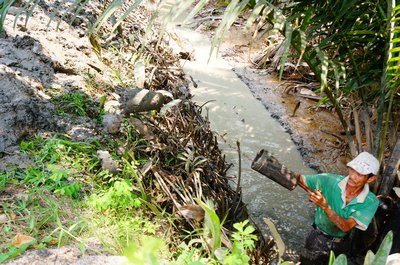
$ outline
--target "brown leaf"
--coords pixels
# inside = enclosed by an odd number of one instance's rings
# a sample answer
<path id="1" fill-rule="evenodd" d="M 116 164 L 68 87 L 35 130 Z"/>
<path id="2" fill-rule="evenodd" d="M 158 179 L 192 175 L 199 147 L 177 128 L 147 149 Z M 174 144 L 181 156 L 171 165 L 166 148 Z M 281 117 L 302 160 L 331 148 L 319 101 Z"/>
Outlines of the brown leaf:
<path id="1" fill-rule="evenodd" d="M 16 219 L 16 214 L 15 213 L 11 213 L 10 216 L 11 219 L 14 220 Z"/>
<path id="2" fill-rule="evenodd" d="M 28 243 L 29 243 L 35 240 L 35 238 L 25 235 L 21 234 L 17 234 L 14 238 L 12 244 L 14 246 L 18 248 L 20 248 L 23 244 Z"/>
<path id="3" fill-rule="evenodd" d="M 195 219 L 197 221 L 202 221 L 204 218 L 205 211 L 199 206 L 194 204 L 189 204 L 191 205 L 186 205 L 182 206 L 181 211 L 184 217 L 191 219 Z"/>

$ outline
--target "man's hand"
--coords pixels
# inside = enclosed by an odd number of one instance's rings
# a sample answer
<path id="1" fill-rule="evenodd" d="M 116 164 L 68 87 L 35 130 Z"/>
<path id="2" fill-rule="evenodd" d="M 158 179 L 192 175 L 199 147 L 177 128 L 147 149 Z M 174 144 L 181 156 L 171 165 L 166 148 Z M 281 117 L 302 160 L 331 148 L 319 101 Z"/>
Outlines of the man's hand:
<path id="1" fill-rule="evenodd" d="M 325 198 L 319 190 L 314 190 L 316 191 L 310 191 L 309 194 L 309 201 L 313 202 L 314 204 L 318 206 L 324 210 L 325 208 L 329 207 L 329 206 Z"/>
<path id="2" fill-rule="evenodd" d="M 322 209 L 328 217 L 338 228 L 344 232 L 347 232 L 357 225 L 356 221 L 352 218 L 345 219 L 340 216 L 330 207 L 322 193 L 318 190 L 314 190 L 316 191 L 310 191 L 309 194 L 309 200 Z"/>

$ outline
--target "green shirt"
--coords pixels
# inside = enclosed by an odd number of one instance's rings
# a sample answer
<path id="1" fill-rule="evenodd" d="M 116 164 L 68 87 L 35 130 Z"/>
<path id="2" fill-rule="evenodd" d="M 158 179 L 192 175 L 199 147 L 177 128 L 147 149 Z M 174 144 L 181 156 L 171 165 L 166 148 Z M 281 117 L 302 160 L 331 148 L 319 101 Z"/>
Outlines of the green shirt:
<path id="1" fill-rule="evenodd" d="M 365 184 L 363 191 L 358 196 L 354 198 L 346 205 L 345 202 L 345 188 L 347 183 L 348 177 L 334 174 L 324 173 L 325 174 L 309 175 L 304 175 L 304 178 L 308 187 L 312 190 L 320 190 L 331 208 L 340 216 L 345 219 L 352 218 L 357 222 L 356 227 L 362 230 L 366 230 L 376 212 L 378 205 L 378 200 L 374 194 L 370 192 L 368 184 Z M 338 227 L 331 222 L 323 210 L 319 207 L 317 207 L 315 219 L 315 223 L 318 228 L 330 235 L 334 237 L 342 237 L 347 234 L 339 229 Z"/>

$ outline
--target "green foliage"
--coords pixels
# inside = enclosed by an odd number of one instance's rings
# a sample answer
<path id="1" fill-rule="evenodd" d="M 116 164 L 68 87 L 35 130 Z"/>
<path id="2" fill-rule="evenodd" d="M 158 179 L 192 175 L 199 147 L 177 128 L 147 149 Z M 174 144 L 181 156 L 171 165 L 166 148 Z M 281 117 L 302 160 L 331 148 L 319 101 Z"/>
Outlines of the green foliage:
<path id="1" fill-rule="evenodd" d="M 103 121 L 103 117 L 105 113 L 104 105 L 105 105 L 106 100 L 106 96 L 102 96 L 100 99 L 98 114 L 97 118 L 96 119 L 98 123 L 101 123 Z"/>
<path id="2" fill-rule="evenodd" d="M 340 255 L 334 260 L 333 265 L 347 265 L 347 260 L 345 255 L 343 254 Z"/>
<path id="3" fill-rule="evenodd" d="M 177 257 L 174 261 L 169 264 L 174 265 L 196 265 L 211 264 L 214 260 L 211 261 L 210 259 L 203 256 L 202 249 L 189 246 L 187 244 L 183 243 L 178 246 L 178 251 L 179 255 Z"/>
<path id="4" fill-rule="evenodd" d="M 368 251 L 364 263 L 364 265 L 377 265 L 386 264 L 386 261 L 391 249 L 393 240 L 393 232 L 389 231 L 382 242 L 376 254 L 375 255 L 372 251 Z"/>
<path id="5" fill-rule="evenodd" d="M 16 257 L 23 253 L 32 245 L 37 243 L 36 240 L 31 240 L 33 241 L 24 244 L 18 248 L 14 246 L 10 246 L 5 253 L 0 253 L 0 263 L 2 263 L 9 259 L 15 258 Z"/>
<path id="6" fill-rule="evenodd" d="M 141 172 L 137 169 L 138 163 L 132 156 L 132 162 L 130 162 L 126 159 L 123 159 L 124 163 L 124 168 L 123 173 L 127 175 L 132 177 L 136 182 L 136 186 L 138 186 L 140 190 L 142 199 L 145 200 L 147 199 L 147 195 L 141 179 L 139 175 L 139 172 Z"/>
<path id="7" fill-rule="evenodd" d="M 232 234 L 233 244 L 232 249 L 224 254 L 226 255 L 223 263 L 229 265 L 233 265 L 250 264 L 250 259 L 247 253 L 251 252 L 254 248 L 254 242 L 257 241 L 257 237 L 252 233 L 256 230 L 250 225 L 248 225 L 248 220 L 239 223 L 235 223 L 233 227 L 237 230 Z"/>
<path id="8" fill-rule="evenodd" d="M 279 6 L 275 6 L 268 1 L 230 1 L 213 40 L 212 50 L 219 46 L 225 33 L 239 16 L 245 12 L 248 7 L 254 8 L 244 28 L 249 29 L 251 25 L 264 20 L 270 23 L 269 27 L 256 28 L 255 37 L 262 38 L 266 36 L 271 40 L 278 39 L 275 33 L 280 33 L 284 38 L 281 50 L 279 77 L 283 76 L 286 62 L 290 56 L 298 59 L 297 65 L 303 61 L 307 63 L 317 80 L 321 85 L 318 91 L 323 97 L 320 103 L 331 104 L 336 112 L 345 131 L 351 153 L 355 155 L 357 150 L 364 148 L 371 149 L 375 155 L 379 143 L 382 150 L 390 122 L 391 113 L 398 110 L 400 98 L 398 92 L 399 81 L 397 72 L 399 59 L 398 49 L 393 46 L 398 45 L 398 19 L 400 7 L 393 7 L 393 13 L 389 2 L 383 0 L 375 1 L 364 1 L 360 0 L 346 1 L 315 1 L 301 0 L 294 2 L 280 2 Z M 348 109 L 359 109 L 361 105 L 365 109 L 378 109 L 378 118 L 376 124 L 374 149 L 371 140 L 366 145 L 360 142 L 355 144 L 350 133 L 347 121 L 350 115 Z M 365 132 L 359 132 L 365 137 L 371 134 L 370 128 L 364 128 Z M 381 129 L 384 115 L 386 115 L 385 128 Z M 390 49 L 385 48 L 390 41 L 393 45 Z M 389 58 L 388 69 L 385 62 L 389 52 Z M 391 27 L 388 27 L 391 16 L 392 18 Z M 366 123 L 371 121 L 362 121 Z"/>
<path id="9" fill-rule="evenodd" d="M 102 211 L 112 209 L 114 210 L 125 209 L 129 207 L 133 207 L 137 208 L 142 204 L 135 194 L 132 193 L 132 185 L 128 180 L 123 181 L 117 181 L 107 190 L 103 193 L 97 194 L 92 194 L 89 201 L 89 204 L 99 211 Z"/>
<path id="10" fill-rule="evenodd" d="M 51 233 L 46 237 L 44 239 L 44 243 L 46 243 L 46 241 L 50 241 L 54 238 L 52 237 L 54 234 L 58 234 L 57 238 L 58 246 L 59 248 L 63 243 L 67 243 L 71 241 L 69 240 L 74 240 L 79 242 L 82 253 L 85 251 L 84 241 L 79 238 L 79 235 L 83 233 L 87 226 L 87 223 L 83 220 L 78 220 L 80 221 L 74 223 L 67 228 L 65 228 L 65 225 L 61 223 L 61 219 L 58 219 L 57 222 L 58 227 Z"/>
<path id="11" fill-rule="evenodd" d="M 158 265 L 164 263 L 159 262 L 159 258 L 157 257 L 164 243 L 162 240 L 152 237 L 143 237 L 140 246 L 137 242 L 133 242 L 125 249 L 124 253 L 128 260 L 129 264 L 140 265 Z"/>
<path id="12" fill-rule="evenodd" d="M 190 173 L 197 172 L 201 172 L 203 171 L 201 167 L 201 165 L 207 162 L 209 160 L 203 156 L 195 154 L 197 153 L 186 147 L 185 152 L 178 154 L 177 158 L 183 161 L 184 161 L 185 165 L 184 167 L 186 171 L 186 172 Z"/>
<path id="13" fill-rule="evenodd" d="M 0 232 L 0 236 L 3 240 L 0 243 L 0 260 L 13 258 L 22 253 L 33 244 L 38 244 L 35 248 L 41 248 L 46 246 L 49 241 L 47 239 L 50 235 L 58 233 L 60 227 L 64 225 L 68 225 L 72 220 L 76 220 L 77 216 L 76 212 L 76 206 L 73 201 L 65 198 L 61 201 L 52 196 L 46 188 L 36 188 L 35 190 L 25 194 L 19 194 L 16 199 L 12 199 L 3 198 L 2 203 L 2 207 L 4 214 L 8 217 L 8 221 L 2 225 Z M 24 235 L 28 235 L 34 238 L 28 245 L 24 245 L 17 249 L 12 243 L 14 236 L 18 233 Z M 61 225 L 61 220 L 63 220 Z"/>
<path id="14" fill-rule="evenodd" d="M 107 5 L 106 9 L 95 22 L 91 27 L 90 30 L 90 34 L 94 34 L 98 32 L 102 25 L 120 8 L 124 5 L 126 1 L 122 0 L 113 0 Z M 115 30 L 118 25 L 143 1 L 141 0 L 136 0 L 126 11 L 119 19 L 115 24 L 113 30 Z"/>
<path id="15" fill-rule="evenodd" d="M 80 189 L 81 189 L 81 184 L 77 183 L 71 183 L 69 180 L 69 175 L 67 171 L 52 164 L 47 164 L 47 170 L 43 170 L 34 166 L 28 167 L 24 172 L 17 174 L 17 178 L 21 179 L 22 183 L 29 184 L 34 188 L 41 187 L 45 187 L 49 190 L 69 197 L 78 198 Z"/>
<path id="16" fill-rule="evenodd" d="M 345 255 L 343 254 L 341 254 L 336 258 L 333 251 L 330 251 L 330 256 L 329 258 L 328 265 L 347 265 L 347 259 Z"/>
<path id="17" fill-rule="evenodd" d="M 131 209 L 121 209 L 118 211 L 112 211 L 101 213 L 92 209 L 88 208 L 88 212 L 84 218 L 87 223 L 87 230 L 86 235 L 89 237 L 97 237 L 99 240 L 109 253 L 116 255 L 120 255 L 125 252 L 124 249 L 131 245 L 134 242 L 138 242 L 142 236 L 155 236 L 160 229 L 160 224 L 156 220 L 158 219 L 149 220 L 138 208 L 134 211 Z M 166 238 L 168 238 L 168 231 L 164 230 L 163 232 Z"/>
<path id="18" fill-rule="evenodd" d="M 6 186 L 6 184 L 14 183 L 18 183 L 18 180 L 15 179 L 16 170 L 9 170 L 11 171 L 0 172 L 0 190 L 3 190 Z"/>
<path id="19" fill-rule="evenodd" d="M 235 21 L 238 17 L 246 8 L 249 1 L 247 0 L 240 1 L 238 0 L 232 0 L 226 9 L 223 18 L 216 31 L 215 36 L 212 43 L 212 47 L 210 51 L 210 57 L 212 56 L 214 47 L 217 47 L 217 51 L 218 53 L 218 48 L 222 41 L 225 34 Z"/>
<path id="20" fill-rule="evenodd" d="M 21 150 L 33 156 L 39 165 L 44 163 L 57 164 L 66 168 L 72 168 L 79 171 L 82 170 L 89 171 L 93 169 L 99 162 L 96 156 L 96 147 L 97 143 L 93 142 L 92 144 L 84 142 L 73 142 L 65 139 L 61 139 L 56 137 L 47 139 L 41 137 L 37 137 L 29 142 L 21 141 L 20 146 Z"/>
<path id="21" fill-rule="evenodd" d="M 222 264 L 231 265 L 235 264 L 239 265 L 250 264 L 250 257 L 246 254 L 254 249 L 254 243 L 258 238 L 252 233 L 256 230 L 250 225 L 248 225 L 248 220 L 234 224 L 235 231 L 232 235 L 232 249 L 220 248 L 216 249 L 215 254 L 218 259 L 218 261 L 213 254 L 207 257 L 202 254 L 203 250 L 200 248 L 191 247 L 184 243 L 177 247 L 179 254 L 175 260 L 168 263 L 159 261 L 168 257 L 161 255 L 160 247 L 163 242 L 159 239 L 155 239 L 152 237 L 145 237 L 132 243 L 125 249 L 124 253 L 130 263 L 128 264 L 158 264 L 183 265 L 201 265 Z M 215 229 L 220 228 L 214 216 L 213 220 Z M 209 208 L 212 213 L 212 210 L 206 204 L 202 204 L 202 207 Z M 207 241 L 208 236 L 202 240 Z M 207 227 L 205 223 L 205 228 Z"/>
<path id="22" fill-rule="evenodd" d="M 218 216 L 215 212 L 213 208 L 214 208 L 212 201 L 207 201 L 207 204 L 203 202 L 199 199 L 197 197 L 196 201 L 203 209 L 205 211 L 204 224 L 204 235 L 207 241 L 208 241 L 209 238 L 211 241 L 210 245 L 211 247 L 210 253 L 214 256 L 215 251 L 221 247 L 221 225 L 220 220 Z"/>
<path id="23" fill-rule="evenodd" d="M 86 97 L 80 93 L 76 92 L 65 94 L 63 96 L 57 99 L 53 100 L 53 101 L 58 107 L 57 111 L 56 112 L 58 115 L 63 116 L 67 113 L 68 113 L 84 117 L 85 116 L 87 116 L 88 112 L 88 105 Z"/>
<path id="24" fill-rule="evenodd" d="M 7 182 L 7 175 L 5 173 L 1 173 L 0 176 L 0 190 L 4 189 Z"/>
<path id="25" fill-rule="evenodd" d="M 53 20 L 59 20 L 56 27 L 57 31 L 61 21 L 65 21 L 71 25 L 73 24 L 76 18 L 82 10 L 85 5 L 87 5 L 87 0 L 76 0 L 71 2 L 60 2 L 61 6 L 57 8 L 52 8 L 54 9 L 49 15 L 48 27 Z M 94 36 L 99 31 L 103 24 L 111 18 L 116 11 L 121 9 L 127 2 L 123 0 L 112 0 L 102 14 L 100 16 L 90 27 L 89 32 L 89 36 Z M 14 23 L 15 28 L 19 16 L 25 13 L 25 27 L 29 19 L 34 13 L 34 9 L 39 5 L 39 0 L 31 0 L 23 2 L 21 10 L 16 16 Z M 9 8 L 16 0 L 0 0 L 0 31 L 2 31 L 5 17 L 6 17 Z M 123 13 L 113 25 L 112 31 L 114 31 L 126 17 L 136 9 L 143 0 L 136 0 L 134 3 L 127 7 Z M 66 11 L 61 12 L 61 8 Z M 72 14 L 71 17 L 67 15 Z"/>
<path id="26" fill-rule="evenodd" d="M 389 231 L 382 242 L 376 254 L 375 254 L 370 250 L 368 251 L 364 261 L 364 265 L 385 265 L 391 249 L 393 240 L 393 232 Z M 336 258 L 335 257 L 332 251 L 330 254 L 329 265 L 348 265 L 346 256 L 343 253 Z"/>

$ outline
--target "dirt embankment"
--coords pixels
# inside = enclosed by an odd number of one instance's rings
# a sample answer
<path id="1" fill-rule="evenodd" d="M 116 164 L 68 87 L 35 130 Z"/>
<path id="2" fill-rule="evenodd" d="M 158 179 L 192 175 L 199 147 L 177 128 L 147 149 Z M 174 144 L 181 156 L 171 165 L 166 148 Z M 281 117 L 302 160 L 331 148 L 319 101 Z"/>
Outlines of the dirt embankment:
<path id="1" fill-rule="evenodd" d="M 53 103 L 57 95 L 66 92 L 73 92 L 85 86 L 86 82 L 82 73 L 89 73 L 96 70 L 92 66 L 100 67 L 101 63 L 92 51 L 87 38 L 82 38 L 84 29 L 78 30 L 71 30 L 69 25 L 65 22 L 61 22 L 58 31 L 55 30 L 56 22 L 47 27 L 49 16 L 46 11 L 46 7 L 38 7 L 25 27 L 24 16 L 20 16 L 14 29 L 13 24 L 22 8 L 13 6 L 9 10 L 5 23 L 5 28 L 0 39 L 0 92 L 0 153 L 9 154 L 18 149 L 17 145 L 20 140 L 41 130 L 65 131 L 78 138 L 86 137 L 94 127 L 93 122 L 89 119 L 82 118 L 78 120 L 74 117 L 68 115 L 64 118 L 54 115 L 55 109 Z"/>
<path id="2" fill-rule="evenodd" d="M 79 17 L 72 27 L 62 20 L 58 26 L 56 22 L 48 24 L 51 11 L 57 9 L 57 3 L 44 1 L 35 10 L 26 26 L 24 17 L 18 18 L 14 29 L 13 24 L 18 14 L 22 11 L 22 7 L 11 7 L 5 23 L 5 29 L 0 40 L 0 98 L 1 105 L 0 110 L 0 172 L 17 167 L 22 169 L 27 167 L 32 161 L 19 151 L 19 142 L 37 134 L 48 136 L 63 134 L 73 141 L 85 141 L 89 139 L 104 140 L 107 130 L 97 120 L 102 95 L 106 97 L 105 111 L 112 110 L 117 104 L 120 96 L 117 92 L 118 84 L 128 79 L 131 69 L 122 67 L 125 59 L 117 56 L 126 54 L 104 49 L 102 55 L 103 61 L 96 56 L 89 41 L 85 36 L 85 31 L 88 24 L 93 24 L 95 15 L 100 13 L 101 4 L 93 2 L 85 6 L 85 16 Z M 225 179 L 224 171 L 219 171 L 219 163 L 225 168 L 223 156 L 219 153 L 215 139 L 211 133 L 205 133 L 194 126 L 200 112 L 189 104 L 182 104 L 196 114 L 180 127 L 177 116 L 164 119 L 165 124 L 157 121 L 154 125 L 157 135 L 163 138 L 148 145 L 156 151 L 178 153 L 169 151 L 170 146 L 166 146 L 163 140 L 171 140 L 178 146 L 180 152 L 186 148 L 200 149 L 192 139 L 197 137 L 201 143 L 206 145 L 210 142 L 215 144 L 209 146 L 219 158 L 210 157 L 209 168 L 214 168 L 224 182 L 219 183 L 212 174 L 205 173 L 207 180 L 202 179 L 202 183 L 185 181 L 179 188 L 185 189 L 197 184 L 203 193 L 210 191 L 211 195 L 220 198 L 216 211 L 227 212 L 232 206 L 233 193 Z M 153 53 L 156 62 L 160 63 L 162 67 L 155 67 L 150 88 L 155 90 L 160 87 L 169 91 L 173 96 L 184 94 L 186 80 L 179 68 L 173 64 L 178 61 L 166 51 L 158 47 L 162 54 Z M 79 252 L 67 250 L 56 252 L 39 251 L 36 256 L 28 256 L 20 263 L 17 259 L 14 264 L 42 262 L 49 265 L 55 259 L 66 259 L 65 264 L 70 264 L 79 258 Z M 82 116 L 71 114 L 75 109 L 60 113 L 60 104 L 68 103 L 63 96 L 78 93 L 89 100 L 92 105 L 88 107 L 87 115 Z M 132 37 L 121 40 L 112 35 L 104 42 L 112 43 L 116 45 L 120 42 L 129 41 L 132 50 L 139 48 L 144 35 L 136 36 L 137 32 L 143 33 L 145 29 L 143 18 L 132 31 L 122 35 Z M 171 196 L 163 201 L 173 213 L 178 212 L 176 189 L 164 184 L 164 194 Z M 186 131 L 186 136 L 180 130 L 184 125 L 192 128 L 195 132 Z M 170 176 L 186 176 L 181 172 L 169 172 L 164 179 Z M 151 47 L 158 43 L 155 36 Z M 147 52 L 155 52 L 149 47 L 145 47 Z M 196 124 L 204 129 L 207 124 Z M 241 215 L 239 206 L 236 218 Z M 272 240 L 267 247 L 272 249 Z M 229 191 L 229 196 L 222 191 Z M 73 254 L 67 257 L 68 252 Z"/>

